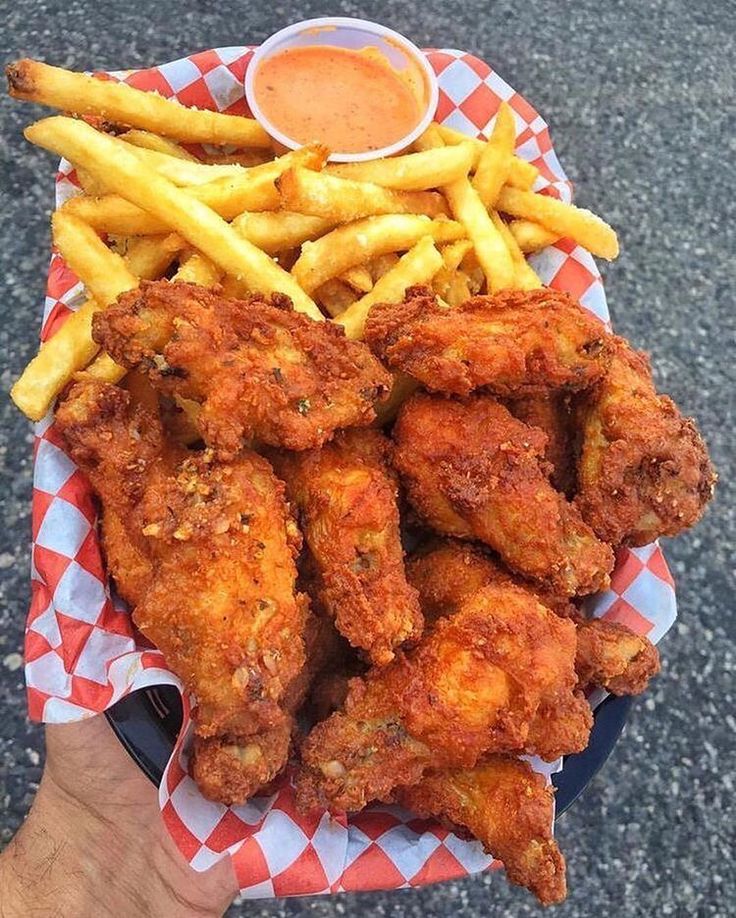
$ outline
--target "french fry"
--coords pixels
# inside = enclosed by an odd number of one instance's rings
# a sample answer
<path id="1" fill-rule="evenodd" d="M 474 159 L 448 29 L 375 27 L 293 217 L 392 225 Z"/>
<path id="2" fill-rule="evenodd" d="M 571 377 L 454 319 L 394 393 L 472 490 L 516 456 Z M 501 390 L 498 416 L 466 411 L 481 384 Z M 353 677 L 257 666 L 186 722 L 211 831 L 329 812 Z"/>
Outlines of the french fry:
<path id="1" fill-rule="evenodd" d="M 486 208 L 493 207 L 503 185 L 507 182 L 511 167 L 516 134 L 513 113 L 508 103 L 502 103 L 498 111 L 492 133 L 478 161 L 472 184 Z"/>
<path id="2" fill-rule="evenodd" d="M 346 283 L 336 278 L 332 278 L 320 287 L 315 293 L 321 305 L 332 318 L 335 318 L 345 311 L 357 298 L 355 291 Z"/>
<path id="3" fill-rule="evenodd" d="M 237 165 L 213 165 L 181 159 L 159 151 L 129 144 L 133 152 L 150 167 L 176 185 L 184 187 L 202 185 L 223 178 L 242 176 L 248 172 L 244 167 Z M 122 134 L 118 139 L 126 143 L 125 138 Z"/>
<path id="4" fill-rule="evenodd" d="M 225 219 L 232 219 L 246 211 L 269 211 L 279 207 L 280 199 L 273 180 L 284 170 L 297 163 L 308 168 L 320 169 L 329 152 L 324 147 L 314 145 L 291 152 L 276 160 L 246 171 L 242 175 L 227 177 L 205 184 L 184 189 L 187 195 L 209 207 Z M 108 194 L 98 198 L 75 197 L 66 202 L 62 209 L 80 218 L 99 232 L 139 235 L 166 233 L 170 227 L 161 219 L 117 194 Z M 103 175 L 100 184 L 110 187 Z"/>
<path id="5" fill-rule="evenodd" d="M 397 264 L 399 260 L 399 254 L 392 252 L 377 257 L 370 260 L 368 264 L 374 284 L 377 281 Z"/>
<path id="6" fill-rule="evenodd" d="M 266 254 L 242 237 L 213 210 L 167 180 L 150 168 L 131 152 L 125 143 L 95 130 L 82 121 L 56 116 L 37 122 L 26 129 L 25 136 L 32 142 L 80 164 L 94 175 L 103 178 L 114 191 L 166 223 L 227 273 L 235 277 L 252 290 L 264 293 L 278 291 L 291 297 L 294 307 L 317 320 L 324 318 L 317 306 L 288 273 L 284 271 Z"/>
<path id="7" fill-rule="evenodd" d="M 449 306 L 453 307 L 457 307 L 468 300 L 473 295 L 470 286 L 467 275 L 462 271 L 456 271 L 453 275 L 443 297 Z"/>
<path id="8" fill-rule="evenodd" d="M 104 195 L 106 192 L 106 186 L 95 179 L 83 169 L 75 169 L 77 179 L 82 189 L 86 195 L 95 196 Z"/>
<path id="9" fill-rule="evenodd" d="M 376 418 L 372 426 L 381 427 L 394 420 L 401 406 L 419 387 L 419 382 L 413 378 L 401 372 L 397 372 L 394 376 L 393 386 L 387 399 L 376 405 Z"/>
<path id="10" fill-rule="evenodd" d="M 466 176 L 443 187 L 443 191 L 449 203 L 453 217 L 464 225 L 468 236 L 473 243 L 474 250 L 485 276 L 489 293 L 513 286 L 514 268 L 509 252 L 476 191 Z M 438 132 L 430 127 L 416 143 L 426 150 L 437 146 L 442 146 L 444 142 Z"/>
<path id="11" fill-rule="evenodd" d="M 540 279 L 526 259 L 507 225 L 496 211 L 491 211 L 490 216 L 505 243 L 514 264 L 515 276 L 515 282 L 514 286 L 524 290 L 539 288 L 543 286 Z"/>
<path id="12" fill-rule="evenodd" d="M 239 147 L 271 147 L 271 138 L 254 119 L 185 107 L 156 93 L 138 90 L 126 84 L 96 78 L 24 58 L 8 65 L 6 71 L 10 96 L 18 99 L 39 103 L 79 115 L 95 115 L 116 123 L 157 133 L 180 141 L 206 143 L 218 145 L 229 144 Z"/>
<path id="13" fill-rule="evenodd" d="M 343 272 L 339 279 L 360 293 L 367 293 L 373 288 L 373 279 L 370 271 L 366 265 L 356 265 Z"/>
<path id="14" fill-rule="evenodd" d="M 32 420 L 37 421 L 44 417 L 54 400 L 75 373 L 88 365 L 98 352 L 99 346 L 91 337 L 92 316 L 103 307 L 89 298 L 77 311 L 71 314 L 57 332 L 41 345 L 39 352 L 30 362 L 11 390 L 11 397 L 17 406 Z M 121 292 L 127 282 L 136 287 L 139 278 L 154 279 L 165 271 L 175 254 L 176 236 L 154 237 L 133 241 L 123 261 L 131 276 L 127 277 L 120 269 L 116 258 L 108 259 L 109 250 L 103 253 L 85 232 L 81 238 L 62 218 L 63 243 L 67 248 L 81 242 L 84 248 L 89 241 L 94 246 L 100 259 L 117 274 Z M 90 251 L 78 262 L 77 269 L 88 270 Z M 115 292 L 115 287 L 107 289 L 108 296 Z M 97 240 L 102 248 L 106 248 L 101 241 Z M 108 362 L 116 367 L 112 361 L 108 356 Z M 98 264 L 96 273 L 101 272 Z"/>
<path id="15" fill-rule="evenodd" d="M 199 161 L 210 164 L 236 164 L 249 168 L 266 163 L 273 160 L 274 156 L 273 151 L 263 148 L 255 148 L 248 150 L 237 150 L 231 153 L 204 153 L 201 157 Z"/>
<path id="16" fill-rule="evenodd" d="M 512 161 L 508 178 L 508 184 L 526 191 L 531 188 L 539 174 L 539 170 L 532 164 L 515 155 Z M 461 132 L 434 122 L 430 127 L 436 129 L 445 143 L 452 145 L 470 142 L 474 148 L 475 161 L 470 171 L 475 171 L 476 166 L 486 147 L 486 142 L 477 138 L 473 138 Z"/>
<path id="17" fill-rule="evenodd" d="M 554 243 L 559 239 L 559 235 L 530 220 L 518 219 L 511 221 L 508 225 L 511 232 L 522 252 L 526 254 L 534 253 Z"/>
<path id="18" fill-rule="evenodd" d="M 192 162 L 197 162 L 197 158 L 186 150 L 179 144 L 158 134 L 138 129 L 132 129 L 120 135 L 120 139 L 138 147 L 166 154 L 173 157 Z"/>
<path id="19" fill-rule="evenodd" d="M 476 158 L 472 143 L 462 144 L 366 162 L 335 164 L 327 166 L 327 172 L 342 178 L 374 183 L 383 187 L 397 190 L 416 191 L 437 188 L 449 182 L 467 175 Z"/>
<path id="20" fill-rule="evenodd" d="M 443 265 L 434 277 L 432 285 L 437 294 L 446 299 L 449 291 L 454 282 L 457 270 L 463 259 L 472 248 L 472 242 L 466 238 L 445 246 L 440 250 L 443 258 Z"/>
<path id="21" fill-rule="evenodd" d="M 138 278 L 129 270 L 121 256 L 110 250 L 92 229 L 80 220 L 61 211 L 56 211 L 52 219 L 53 241 L 70 269 L 76 274 L 86 287 L 91 298 L 104 305 L 114 301 L 120 293 L 138 287 Z"/>
<path id="22" fill-rule="evenodd" d="M 405 213 L 424 214 L 434 217 L 447 212 L 445 203 L 440 194 L 426 191 L 394 191 L 371 183 L 354 181 L 296 166 L 282 173 L 275 182 L 280 194 L 283 208 L 330 219 L 340 223 L 347 222 L 378 214 L 401 214 Z"/>
<path id="23" fill-rule="evenodd" d="M 344 327 L 347 337 L 357 339 L 362 337 L 365 322 L 370 310 L 375 304 L 383 302 L 398 302 L 402 299 L 407 288 L 414 285 L 429 283 L 442 265 L 442 257 L 437 249 L 431 236 L 425 236 L 417 242 L 415 246 L 401 258 L 397 264 L 377 281 L 370 292 L 347 308 L 336 320 L 340 324 Z"/>
<path id="24" fill-rule="evenodd" d="M 459 239 L 466 232 L 461 224 L 445 219 L 430 220 L 427 216 L 412 214 L 386 214 L 366 218 L 339 227 L 313 242 L 304 243 L 301 255 L 292 269 L 292 274 L 303 289 L 309 292 L 324 284 L 329 279 L 340 275 L 352 267 L 389 252 L 406 251 L 418 242 L 423 236 L 428 235 L 438 242 L 446 242 Z"/>
<path id="25" fill-rule="evenodd" d="M 220 269 L 199 252 L 190 252 L 182 261 L 176 273 L 172 279 L 174 281 L 193 283 L 205 287 L 211 287 L 218 283 L 222 275 Z"/>
<path id="26" fill-rule="evenodd" d="M 233 220 L 231 225 L 245 238 L 270 255 L 274 255 L 286 249 L 295 247 L 322 235 L 336 224 L 330 219 L 286 211 L 264 211 L 262 212 L 244 212 Z"/>
<path id="27" fill-rule="evenodd" d="M 614 260 L 619 252 L 619 244 L 615 231 L 599 217 L 591 212 L 548 196 L 506 187 L 501 192 L 497 201 L 497 209 L 512 216 L 524 218 L 541 224 L 550 231 L 572 239 L 592 254 L 608 260 Z"/>

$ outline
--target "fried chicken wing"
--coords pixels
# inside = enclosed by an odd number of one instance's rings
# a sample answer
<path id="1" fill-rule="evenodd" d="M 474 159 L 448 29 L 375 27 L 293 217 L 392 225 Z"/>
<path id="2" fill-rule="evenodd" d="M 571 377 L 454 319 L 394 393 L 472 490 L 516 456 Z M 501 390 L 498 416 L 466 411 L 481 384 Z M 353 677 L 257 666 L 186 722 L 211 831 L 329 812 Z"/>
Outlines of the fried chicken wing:
<path id="1" fill-rule="evenodd" d="M 154 386 L 169 396 L 192 400 L 202 405 L 197 422 L 204 441 L 230 459 L 245 441 L 256 440 L 269 445 L 298 450 L 317 447 L 330 438 L 337 428 L 369 425 L 375 417 L 374 404 L 390 391 L 391 377 L 362 342 L 348 340 L 339 326 L 329 322 L 317 322 L 293 310 L 289 298 L 275 294 L 268 300 L 257 294 L 243 300 L 231 300 L 199 285 L 164 281 L 142 282 L 140 287 L 121 296 L 117 303 L 95 317 L 92 328 L 95 339 L 122 366 L 145 368 Z"/>
<path id="2" fill-rule="evenodd" d="M 232 462 L 217 461 L 210 450 L 198 454 L 164 443 L 159 418 L 141 405 L 132 405 L 129 392 L 104 383 L 86 380 L 75 383 L 57 411 L 57 424 L 72 457 L 89 478 L 102 503 L 107 521 L 106 541 L 110 571 L 133 603 L 135 624 L 160 648 L 172 669 L 197 699 L 195 722 L 198 737 L 225 739 L 285 728 L 288 715 L 282 703 L 304 663 L 305 597 L 295 592 L 295 560 L 300 537 L 284 500 L 283 487 L 264 458 L 245 450 Z M 258 763 L 256 784 L 264 772 Z"/>
<path id="3" fill-rule="evenodd" d="M 563 393 L 553 392 L 539 394 L 506 401 L 506 405 L 513 416 L 527 425 L 541 429 L 548 437 L 543 455 L 552 468 L 550 479 L 556 489 L 570 498 L 574 495 L 576 481 L 575 440 L 568 397 Z"/>
<path id="4" fill-rule="evenodd" d="M 392 444 L 377 430 L 351 430 L 338 433 L 333 441 L 318 450 L 276 455 L 273 459 L 277 472 L 285 482 L 290 500 L 299 511 L 303 532 L 316 569 L 315 591 L 326 611 L 334 618 L 337 629 L 355 647 L 365 651 L 373 663 L 384 664 L 393 659 L 395 649 L 405 642 L 418 639 L 421 633 L 422 619 L 416 592 L 406 581 L 400 536 L 396 476 L 387 461 Z"/>
<path id="5" fill-rule="evenodd" d="M 545 905 L 562 901 L 566 894 L 565 861 L 553 837 L 554 798 L 552 789 L 541 775 L 535 773 L 527 762 L 507 756 L 495 755 L 473 769 L 459 769 L 429 772 L 416 786 L 397 789 L 396 800 L 422 818 L 436 818 L 453 828 L 467 831 L 481 842 L 485 851 L 503 862 L 509 880 L 514 884 L 528 888 Z"/>
<path id="6" fill-rule="evenodd" d="M 650 543 L 660 536 L 674 536 L 698 521 L 712 495 L 716 478 L 707 450 L 693 421 L 682 416 L 674 403 L 667 396 L 657 395 L 646 356 L 632 349 L 624 339 L 615 337 L 613 357 L 605 377 L 584 399 L 578 414 L 582 430 L 582 449 L 578 469 L 578 494 L 576 502 L 586 520 L 601 538 L 611 544 L 639 546 Z"/>
<path id="7" fill-rule="evenodd" d="M 428 287 L 412 287 L 401 304 L 378 304 L 371 309 L 365 328 L 365 339 L 377 355 L 394 370 L 401 371 L 418 380 L 429 390 L 463 396 L 483 386 L 501 396 L 527 395 L 558 389 L 573 391 L 585 389 L 601 376 L 607 359 L 607 334 L 602 323 L 578 304 L 566 293 L 547 288 L 524 291 L 508 290 L 492 296 L 475 296 L 454 309 L 441 305 Z"/>
<path id="8" fill-rule="evenodd" d="M 585 619 L 580 617 L 577 622 L 577 638 L 576 669 L 581 685 L 585 689 L 597 687 L 605 689 L 615 695 L 636 695 L 645 691 L 651 678 L 659 672 L 660 667 L 658 650 L 646 636 L 636 634 L 623 624 L 597 618 Z"/>
<path id="9" fill-rule="evenodd" d="M 373 799 L 385 799 L 396 785 L 414 785 L 428 768 L 473 767 L 483 754 L 522 747 L 543 696 L 573 690 L 576 680 L 574 669 L 575 626 L 539 604 L 531 594 L 514 586 L 490 585 L 473 594 L 452 617 L 440 620 L 415 649 L 398 655 L 390 665 L 369 671 L 365 678 L 352 680 L 344 709 L 314 728 L 301 748 L 303 767 L 297 778 L 297 801 L 303 811 L 326 807 L 334 812 L 360 809 Z"/>
<path id="10" fill-rule="evenodd" d="M 489 396 L 475 396 L 464 402 L 418 393 L 403 405 L 393 431 L 396 447 L 393 461 L 400 474 L 412 506 L 421 518 L 436 531 L 459 538 L 477 538 L 495 549 L 513 570 L 572 595 L 594 592 L 607 586 L 614 559 L 611 549 L 597 539 L 576 508 L 550 486 L 543 456 L 546 438 L 542 432 L 514 419 L 507 409 Z"/>
<path id="11" fill-rule="evenodd" d="M 542 604 L 575 623 L 577 638 L 575 667 L 581 692 L 598 687 L 617 695 L 641 693 L 647 687 L 649 679 L 659 671 L 658 651 L 646 636 L 638 635 L 622 624 L 583 616 L 566 595 L 542 588 L 511 573 L 479 546 L 450 539 L 436 539 L 407 560 L 407 578 L 418 591 L 421 605 L 427 624 L 454 613 L 470 595 L 489 584 L 514 584 L 532 592 Z M 568 721 L 559 725 L 561 730 L 573 728 L 580 738 L 577 745 L 584 740 L 589 709 L 568 699 L 549 699 L 546 709 L 540 708 L 536 719 L 546 722 L 530 730 L 531 739 L 524 751 L 542 755 L 540 739 L 549 735 L 551 747 L 558 748 L 561 742 L 553 734 L 558 732 L 556 721 Z"/>

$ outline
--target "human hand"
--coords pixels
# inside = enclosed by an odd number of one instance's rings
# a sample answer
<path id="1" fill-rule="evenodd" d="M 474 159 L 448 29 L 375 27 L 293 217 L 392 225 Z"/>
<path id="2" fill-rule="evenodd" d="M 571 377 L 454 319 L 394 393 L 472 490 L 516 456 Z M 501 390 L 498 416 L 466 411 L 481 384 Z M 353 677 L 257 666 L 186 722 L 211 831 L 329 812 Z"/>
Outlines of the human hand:
<path id="1" fill-rule="evenodd" d="M 55 915 L 64 918 L 95 918 L 99 916 L 169 918 L 189 916 L 222 916 L 238 889 L 229 859 L 200 874 L 192 870 L 176 848 L 162 821 L 156 789 L 128 756 L 102 715 L 78 723 L 46 726 L 47 759 L 41 785 L 27 820 L 0 857 L 0 918 Z"/>

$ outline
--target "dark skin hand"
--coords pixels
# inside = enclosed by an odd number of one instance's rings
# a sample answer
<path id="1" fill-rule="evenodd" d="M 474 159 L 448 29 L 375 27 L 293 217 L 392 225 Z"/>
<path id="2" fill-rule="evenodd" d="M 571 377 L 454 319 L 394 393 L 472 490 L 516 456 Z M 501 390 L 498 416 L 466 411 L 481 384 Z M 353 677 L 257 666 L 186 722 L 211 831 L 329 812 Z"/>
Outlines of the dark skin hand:
<path id="1" fill-rule="evenodd" d="M 46 726 L 47 760 L 40 788 L 26 821 L 0 857 L 0 918 L 27 918 L 53 916 L 81 918 L 143 918 L 182 918 L 223 915 L 238 890 L 229 858 L 200 874 L 190 868 L 170 838 L 160 815 L 156 788 L 133 763 L 101 715 L 79 723 Z"/>

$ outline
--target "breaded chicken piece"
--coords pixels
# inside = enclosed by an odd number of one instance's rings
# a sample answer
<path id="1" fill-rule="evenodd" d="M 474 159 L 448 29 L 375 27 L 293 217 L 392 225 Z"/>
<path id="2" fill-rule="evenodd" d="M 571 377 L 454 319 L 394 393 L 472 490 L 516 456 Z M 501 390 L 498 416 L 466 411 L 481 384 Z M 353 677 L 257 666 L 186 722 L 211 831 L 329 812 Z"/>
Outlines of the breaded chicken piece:
<path id="1" fill-rule="evenodd" d="M 464 830 L 481 842 L 485 851 L 502 861 L 510 882 L 528 889 L 545 905 L 562 901 L 566 894 L 565 861 L 552 835 L 554 808 L 553 790 L 541 775 L 534 772 L 527 762 L 504 755 L 494 755 L 472 769 L 459 769 L 429 772 L 416 786 L 399 789 L 396 793 L 396 801 L 422 818 L 436 818 L 455 829 Z"/>
<path id="2" fill-rule="evenodd" d="M 583 516 L 601 538 L 611 544 L 639 546 L 650 543 L 661 536 L 673 536 L 697 522 L 712 496 L 716 477 L 705 446 L 693 421 L 683 417 L 671 399 L 656 392 L 646 356 L 632 349 L 624 339 L 613 338 L 614 353 L 606 376 L 585 398 L 578 412 L 582 431 L 582 449 L 578 467 L 578 494 L 576 502 Z"/>
<path id="3" fill-rule="evenodd" d="M 543 696 L 574 689 L 575 629 L 573 623 L 555 615 L 518 587 L 490 585 L 472 595 L 452 617 L 440 621 L 414 650 L 398 655 L 392 663 L 351 682 L 344 712 L 336 713 L 312 730 L 301 749 L 303 767 L 297 778 L 297 803 L 303 812 L 326 807 L 333 812 L 360 809 L 373 799 L 386 799 L 395 786 L 416 784 L 428 768 L 473 767 L 483 754 L 522 747 Z"/>
<path id="4" fill-rule="evenodd" d="M 407 576 L 419 593 L 422 609 L 428 623 L 456 612 L 469 597 L 489 584 L 514 585 L 527 591 L 541 603 L 560 615 L 577 621 L 579 614 L 568 597 L 535 585 L 511 573 L 479 546 L 452 540 L 437 540 L 426 547 L 423 553 L 413 556 L 407 564 Z M 591 709 L 579 687 L 572 693 L 565 687 L 543 697 L 529 727 L 529 733 L 522 746 L 512 751 L 537 755 L 549 761 L 558 757 L 560 748 L 569 753 L 580 752 L 587 746 L 593 721 Z"/>
<path id="5" fill-rule="evenodd" d="M 552 469 L 550 479 L 554 487 L 569 498 L 573 498 L 576 481 L 575 438 L 568 396 L 558 392 L 549 392 L 505 401 L 507 406 L 513 416 L 529 426 L 541 429 L 547 437 L 544 456 Z"/>
<path id="6" fill-rule="evenodd" d="M 615 695 L 637 695 L 645 691 L 651 678 L 660 671 L 659 654 L 657 648 L 646 636 L 636 634 L 623 624 L 596 618 L 586 619 L 581 616 L 577 621 L 577 638 L 576 669 L 581 685 L 585 690 L 596 687 L 605 689 Z"/>
<path id="7" fill-rule="evenodd" d="M 440 533 L 466 539 L 475 538 L 493 547 L 512 570 L 571 595 L 592 593 L 607 587 L 614 560 L 611 548 L 599 541 L 576 509 L 551 487 L 544 458 L 545 434 L 514 419 L 508 410 L 490 396 L 474 396 L 464 402 L 418 393 L 403 405 L 393 431 L 396 446 L 394 461 L 414 510 L 427 524 Z"/>
<path id="8" fill-rule="evenodd" d="M 142 282 L 140 287 L 121 296 L 116 304 L 94 317 L 93 336 L 120 365 L 145 368 L 154 386 L 166 394 L 201 403 L 198 422 L 203 440 L 225 458 L 233 456 L 245 442 L 255 440 L 265 444 L 299 450 L 321 446 L 339 427 L 368 426 L 375 418 L 374 403 L 390 391 L 391 377 L 362 342 L 348 340 L 339 326 L 329 322 L 317 322 L 293 310 L 289 298 L 276 293 L 268 300 L 257 294 L 243 300 L 230 300 L 202 286 L 164 281 Z"/>
<path id="9" fill-rule="evenodd" d="M 133 618 L 145 635 L 161 650 L 172 669 L 196 697 L 195 732 L 202 738 L 247 736 L 282 727 L 288 715 L 282 702 L 304 665 L 305 597 L 295 592 L 295 556 L 300 536 L 285 504 L 283 489 L 265 459 L 245 450 L 232 462 L 217 461 L 210 451 L 198 454 L 164 443 L 159 418 L 141 405 L 132 405 L 128 391 L 89 379 L 74 384 L 57 411 L 57 425 L 72 457 L 89 478 L 102 503 L 107 520 L 106 545 L 111 574 L 123 584 L 123 593 L 135 603 Z M 142 559 L 147 559 L 150 573 L 144 573 Z"/>
<path id="10" fill-rule="evenodd" d="M 296 730 L 295 715 L 303 703 L 316 676 L 341 658 L 342 652 L 341 640 L 330 621 L 321 615 L 308 614 L 304 631 L 306 664 L 289 686 L 281 704 L 286 715 L 278 725 L 247 736 L 226 736 L 202 737 L 195 735 L 192 760 L 192 774 L 204 796 L 227 805 L 241 805 L 275 778 L 287 762 L 292 738 Z"/>
<path id="11" fill-rule="evenodd" d="M 376 354 L 394 370 L 401 371 L 418 380 L 429 390 L 464 396 L 483 386 L 501 397 L 543 393 L 550 389 L 576 391 L 587 388 L 601 376 L 606 365 L 608 336 L 602 323 L 564 292 L 546 288 L 523 291 L 507 290 L 492 296 L 475 296 L 455 309 L 440 305 L 430 288 L 411 287 L 400 304 L 378 304 L 371 309 L 365 328 L 365 339 Z"/>
<path id="12" fill-rule="evenodd" d="M 597 618 L 585 618 L 565 595 L 541 588 L 511 573 L 493 558 L 480 546 L 449 539 L 436 539 L 407 560 L 407 578 L 418 591 L 425 620 L 429 624 L 441 617 L 453 614 L 470 595 L 489 584 L 512 583 L 531 591 L 539 601 L 560 615 L 571 619 L 576 624 L 577 642 L 575 667 L 580 689 L 584 692 L 596 687 L 603 688 L 616 695 L 639 694 L 646 689 L 649 679 L 659 671 L 659 658 L 657 649 L 646 636 L 637 635 L 624 625 Z M 530 733 L 538 737 L 550 732 L 550 717 L 567 720 L 568 727 L 574 714 L 577 724 L 576 729 L 582 741 L 588 711 L 567 698 L 567 715 L 555 699 L 550 700 L 547 713 L 540 708 L 537 717 L 548 722 Z M 559 741 L 553 737 L 552 746 L 560 746 Z M 541 747 L 536 739 L 534 751 Z"/>
<path id="13" fill-rule="evenodd" d="M 427 624 L 434 622 L 439 618 L 455 613 L 464 600 L 477 591 L 490 583 L 509 584 L 520 586 L 532 592 L 540 602 L 563 617 L 577 616 L 577 610 L 566 593 L 550 589 L 511 573 L 480 544 L 438 537 L 425 544 L 407 559 L 406 568 L 408 581 L 419 593 L 420 604 Z"/>
<path id="14" fill-rule="evenodd" d="M 350 430 L 339 432 L 333 441 L 320 449 L 298 453 L 282 453 L 271 457 L 277 472 L 286 484 L 289 499 L 298 510 L 303 534 L 313 559 L 316 576 L 315 591 L 326 612 L 334 618 L 337 629 L 355 647 L 365 651 L 374 664 L 385 664 L 393 659 L 395 649 L 407 641 L 416 641 L 421 634 L 422 620 L 416 592 L 406 581 L 399 525 L 396 477 L 388 461 L 392 443 L 377 430 Z"/>

